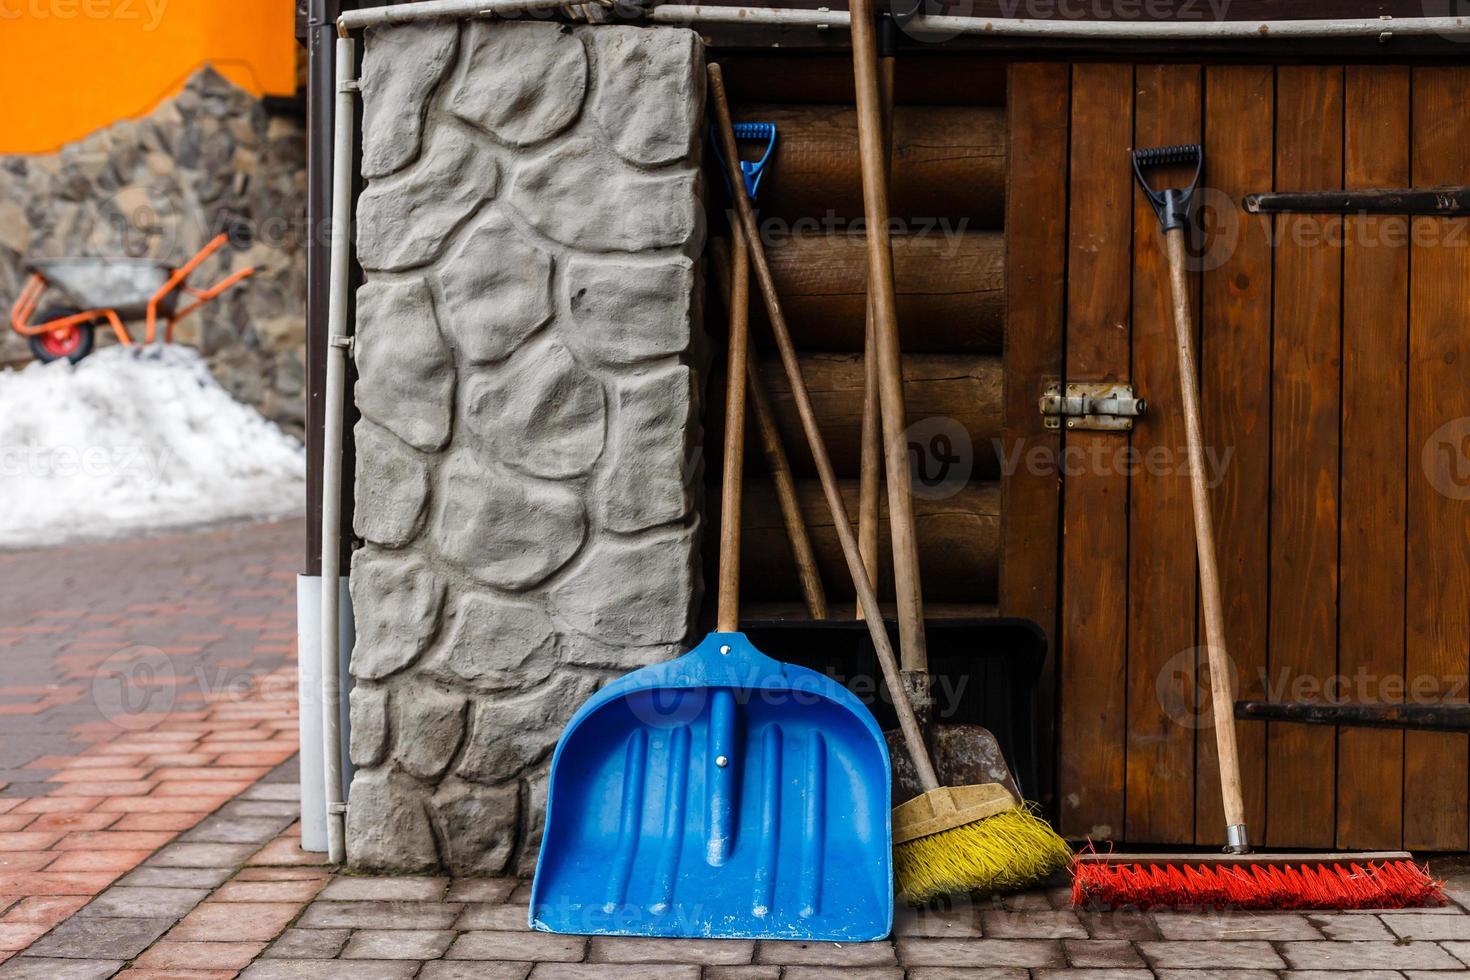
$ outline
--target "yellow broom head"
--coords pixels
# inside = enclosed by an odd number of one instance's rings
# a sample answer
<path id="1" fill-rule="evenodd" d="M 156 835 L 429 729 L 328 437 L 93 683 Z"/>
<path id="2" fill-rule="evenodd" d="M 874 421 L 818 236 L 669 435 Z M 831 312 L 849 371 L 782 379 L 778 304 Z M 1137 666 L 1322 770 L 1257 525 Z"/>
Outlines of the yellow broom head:
<path id="1" fill-rule="evenodd" d="M 997 783 L 959 787 L 941 787 L 898 806 L 893 813 L 896 885 L 899 899 L 914 906 L 945 894 L 976 891 L 985 893 L 1016 890 L 1031 886 L 1068 864 L 1073 855 L 1065 842 L 1049 825 Z"/>

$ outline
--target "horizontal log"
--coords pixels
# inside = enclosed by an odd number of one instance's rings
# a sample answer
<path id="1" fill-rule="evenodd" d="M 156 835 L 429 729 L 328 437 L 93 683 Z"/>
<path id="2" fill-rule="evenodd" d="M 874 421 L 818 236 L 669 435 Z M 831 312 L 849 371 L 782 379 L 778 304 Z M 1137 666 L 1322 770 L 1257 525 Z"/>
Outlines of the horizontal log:
<path id="1" fill-rule="evenodd" d="M 943 499 L 915 498 L 914 509 L 925 598 L 935 603 L 993 604 L 996 596 L 1000 530 L 1000 487 L 994 483 L 972 483 L 959 488 Z M 789 600 L 800 595 L 793 559 L 775 495 L 767 479 L 752 474 L 745 483 L 742 540 L 742 598 L 751 602 Z M 818 481 L 804 479 L 796 484 L 802 512 L 807 522 L 829 600 L 852 602 L 854 592 Z M 893 591 L 886 499 L 881 514 L 879 599 L 892 599 Z M 857 521 L 858 489 L 856 480 L 842 480 L 841 487 L 849 518 Z"/>
<path id="2" fill-rule="evenodd" d="M 889 212 L 901 225 L 930 220 L 940 221 L 957 230 L 997 229 L 1003 227 L 1007 133 L 1003 108 L 927 106 L 900 106 L 895 109 Z M 855 108 L 850 105 L 747 105 L 738 113 L 741 121 L 775 122 L 779 140 L 758 193 L 761 223 L 791 224 L 801 219 L 826 219 L 848 224 L 864 215 Z"/>
<path id="3" fill-rule="evenodd" d="M 853 104 L 855 100 L 852 58 L 847 52 L 781 51 L 730 51 L 719 53 L 732 106 L 739 112 L 741 106 L 759 103 L 781 103 L 799 99 L 802 103 Z M 937 57 L 923 57 L 908 49 L 896 57 L 895 99 L 898 104 L 913 103 L 976 106 L 1004 106 L 1006 99 L 1006 63 L 980 52 L 955 53 L 948 51 Z"/>
<path id="4" fill-rule="evenodd" d="M 972 232 L 955 235 L 902 235 L 892 238 L 901 349 L 908 353 L 943 352 L 1000 353 L 1005 319 L 1004 265 L 1005 249 L 1002 233 Z M 866 243 L 864 235 L 768 236 L 765 243 L 771 270 L 794 343 L 801 350 L 852 351 L 863 350 L 866 312 Z M 770 334 L 764 304 L 753 298 L 751 307 L 757 343 Z"/>
<path id="5" fill-rule="evenodd" d="M 993 445 L 1002 432 L 1002 366 L 999 357 L 979 355 L 908 355 L 903 358 L 905 402 L 911 437 L 911 454 L 929 482 L 998 478 L 1000 467 Z M 864 368 L 861 354 L 812 353 L 799 356 L 802 372 L 835 471 L 844 478 L 859 475 Z M 773 354 L 761 358 L 761 370 L 794 473 L 814 477 L 816 472 L 783 367 Z M 718 362 L 711 376 L 708 403 L 717 407 L 725 404 L 724 364 Z M 706 446 L 723 446 L 723 413 L 715 410 L 707 419 Z M 747 434 L 747 464 L 754 472 L 765 473 L 765 461 L 753 431 Z"/>
<path id="6" fill-rule="evenodd" d="M 760 621 L 809 621 L 811 617 L 804 603 L 787 601 L 745 602 L 741 609 L 741 623 Z M 996 618 L 999 614 L 998 606 L 992 603 L 945 603 L 925 602 L 925 620 Z M 879 602 L 885 617 L 892 619 L 897 617 L 897 607 L 894 601 Z M 828 618 L 837 618 L 854 615 L 854 608 L 833 608 Z"/>

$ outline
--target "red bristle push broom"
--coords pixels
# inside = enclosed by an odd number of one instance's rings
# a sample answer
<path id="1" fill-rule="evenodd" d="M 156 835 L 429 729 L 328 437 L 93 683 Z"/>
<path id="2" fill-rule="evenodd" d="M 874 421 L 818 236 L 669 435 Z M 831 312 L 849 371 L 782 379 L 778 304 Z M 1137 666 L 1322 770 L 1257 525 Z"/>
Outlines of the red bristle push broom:
<path id="1" fill-rule="evenodd" d="M 1134 174 L 1161 223 L 1167 253 L 1190 470 L 1192 503 L 1222 795 L 1227 826 L 1227 846 L 1221 854 L 1126 855 L 1084 852 L 1073 863 L 1073 907 L 1203 908 L 1216 907 L 1247 910 L 1400 908 L 1444 904 L 1443 887 L 1405 853 L 1252 855 L 1247 831 L 1234 722 L 1232 679 L 1227 664 L 1223 616 L 1212 523 L 1206 486 L 1197 380 L 1192 345 L 1193 332 L 1185 264 L 1185 230 L 1191 199 L 1202 171 L 1203 155 L 1200 145 L 1183 145 L 1133 151 Z M 1195 177 L 1185 189 L 1154 189 L 1143 174 L 1147 168 L 1193 164 Z"/>

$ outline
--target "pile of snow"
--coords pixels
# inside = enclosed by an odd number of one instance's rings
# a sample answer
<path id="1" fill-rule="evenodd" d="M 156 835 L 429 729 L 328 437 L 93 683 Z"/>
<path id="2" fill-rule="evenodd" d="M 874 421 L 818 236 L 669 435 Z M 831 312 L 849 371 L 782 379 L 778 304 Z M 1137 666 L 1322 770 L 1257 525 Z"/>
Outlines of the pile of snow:
<path id="1" fill-rule="evenodd" d="M 305 456 L 301 443 L 222 390 L 197 352 L 184 346 L 149 348 L 106 347 L 75 366 L 63 361 L 0 372 L 0 547 L 42 546 L 70 539 L 120 536 L 147 530 L 226 520 L 275 518 L 300 513 L 304 502 Z"/>

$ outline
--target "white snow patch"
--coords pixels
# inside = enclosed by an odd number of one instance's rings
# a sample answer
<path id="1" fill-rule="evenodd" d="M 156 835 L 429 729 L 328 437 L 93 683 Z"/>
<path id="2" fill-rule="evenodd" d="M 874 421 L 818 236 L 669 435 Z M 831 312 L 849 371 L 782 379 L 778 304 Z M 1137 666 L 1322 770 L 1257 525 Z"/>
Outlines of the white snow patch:
<path id="1" fill-rule="evenodd" d="M 0 372 L 0 548 L 44 545 L 80 538 L 115 537 L 151 530 L 225 520 L 278 518 L 300 513 L 304 508 L 305 454 L 300 442 L 224 391 L 193 348 L 171 346 L 148 348 L 108 347 L 75 365 L 62 361 Z"/>

